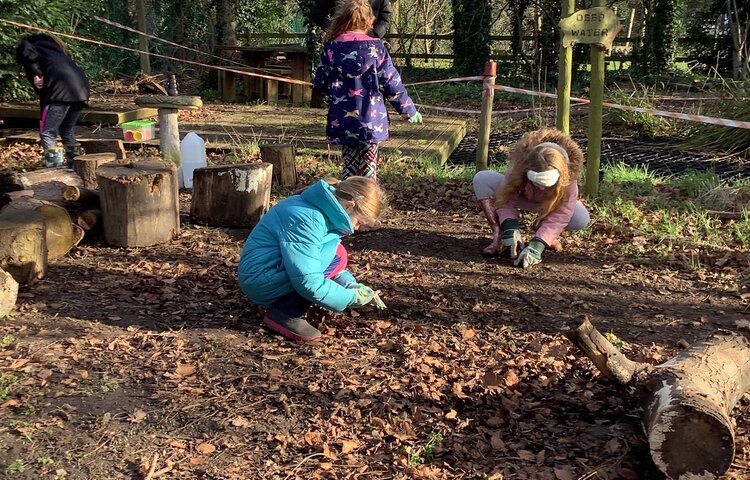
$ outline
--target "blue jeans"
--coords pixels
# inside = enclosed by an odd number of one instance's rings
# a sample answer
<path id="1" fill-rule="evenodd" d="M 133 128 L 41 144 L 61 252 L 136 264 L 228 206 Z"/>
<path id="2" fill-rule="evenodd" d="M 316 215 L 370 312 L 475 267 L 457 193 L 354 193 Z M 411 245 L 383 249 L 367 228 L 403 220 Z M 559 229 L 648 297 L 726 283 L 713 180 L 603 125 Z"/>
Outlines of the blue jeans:
<path id="1" fill-rule="evenodd" d="M 74 128 L 82 110 L 82 105 L 71 104 L 56 103 L 45 106 L 41 112 L 40 128 L 40 133 L 41 143 L 43 148 L 52 148 L 56 146 L 56 139 L 59 132 L 63 145 L 68 146 L 76 144 Z"/>

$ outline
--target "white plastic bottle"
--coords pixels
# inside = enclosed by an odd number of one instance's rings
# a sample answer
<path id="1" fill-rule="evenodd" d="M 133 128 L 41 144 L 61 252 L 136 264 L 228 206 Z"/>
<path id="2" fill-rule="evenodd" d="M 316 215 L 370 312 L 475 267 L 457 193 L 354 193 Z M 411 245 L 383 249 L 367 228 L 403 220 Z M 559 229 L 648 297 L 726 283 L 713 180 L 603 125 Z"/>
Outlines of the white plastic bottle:
<path id="1" fill-rule="evenodd" d="M 193 183 L 193 171 L 197 168 L 207 167 L 205 143 L 203 139 L 194 132 L 190 132 L 182 139 L 180 147 L 180 152 L 182 163 L 180 180 L 181 186 L 192 189 Z"/>

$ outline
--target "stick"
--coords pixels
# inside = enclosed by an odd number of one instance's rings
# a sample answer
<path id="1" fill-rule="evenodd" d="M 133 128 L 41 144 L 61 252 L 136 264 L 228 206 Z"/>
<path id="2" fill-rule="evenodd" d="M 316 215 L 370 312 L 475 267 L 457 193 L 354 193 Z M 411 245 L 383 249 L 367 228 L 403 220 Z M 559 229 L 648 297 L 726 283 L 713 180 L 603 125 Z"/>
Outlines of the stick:
<path id="1" fill-rule="evenodd" d="M 158 452 L 154 452 L 153 458 L 152 458 L 149 470 L 147 474 L 145 475 L 144 480 L 150 480 L 154 479 L 157 462 L 159 457 Z"/>

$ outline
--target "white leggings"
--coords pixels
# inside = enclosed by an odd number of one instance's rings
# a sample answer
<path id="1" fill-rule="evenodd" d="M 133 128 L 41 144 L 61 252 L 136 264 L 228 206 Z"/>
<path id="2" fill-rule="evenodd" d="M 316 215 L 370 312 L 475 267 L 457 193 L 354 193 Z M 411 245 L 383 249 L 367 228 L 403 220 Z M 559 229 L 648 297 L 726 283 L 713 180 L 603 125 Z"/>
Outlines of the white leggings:
<path id="1" fill-rule="evenodd" d="M 475 195 L 478 200 L 490 198 L 494 198 L 495 192 L 499 191 L 504 182 L 504 175 L 494 171 L 484 170 L 475 174 L 473 178 L 473 186 Z M 568 230 L 577 230 L 585 228 L 588 224 L 590 220 L 590 214 L 584 205 L 577 199 L 574 212 L 569 223 L 566 228 Z M 537 211 L 540 206 L 538 203 L 528 201 L 523 199 L 519 199 L 518 204 L 518 209 L 529 211 Z"/>

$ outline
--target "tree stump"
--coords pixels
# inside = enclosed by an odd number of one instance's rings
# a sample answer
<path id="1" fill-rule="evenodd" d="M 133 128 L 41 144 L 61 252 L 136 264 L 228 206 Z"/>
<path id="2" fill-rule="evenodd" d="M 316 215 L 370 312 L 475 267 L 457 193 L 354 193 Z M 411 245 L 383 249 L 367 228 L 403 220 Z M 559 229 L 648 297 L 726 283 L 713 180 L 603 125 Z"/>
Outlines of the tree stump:
<path id="1" fill-rule="evenodd" d="M 117 159 L 126 159 L 126 154 L 123 141 L 119 139 L 83 139 L 79 141 L 85 154 L 114 153 Z"/>
<path id="2" fill-rule="evenodd" d="M 628 359 L 591 325 L 586 319 L 580 326 L 566 333 L 569 338 L 584 351 L 605 377 L 624 385 L 634 385 L 642 411 L 642 422 L 647 435 L 652 458 L 656 466 L 668 477 L 678 480 L 702 479 L 706 480 L 718 478 L 728 470 L 734 458 L 735 439 L 730 412 L 750 386 L 750 343 L 744 336 L 731 332 L 713 335 L 705 340 L 691 346 L 675 357 L 658 366 L 635 362 Z"/>
<path id="3" fill-rule="evenodd" d="M 105 241 L 114 246 L 132 247 L 153 245 L 169 241 L 179 232 L 179 216 L 177 170 L 174 163 L 151 159 L 136 162 L 120 161 L 103 164 L 97 170 L 97 180 L 99 187 Z"/>
<path id="4" fill-rule="evenodd" d="M 6 210 L 0 213 L 0 267 L 13 276 L 16 281 L 21 284 L 31 284 L 44 277 L 47 271 L 47 249 L 44 217 L 39 212 L 31 211 Z"/>
<path id="5" fill-rule="evenodd" d="M 214 226 L 243 227 L 254 226 L 269 209 L 273 166 L 268 163 L 255 163 L 199 168 L 194 170 L 193 179 L 193 190 L 191 206 L 191 218 L 198 223 Z"/>
<path id="6" fill-rule="evenodd" d="M 19 285 L 17 281 L 9 273 L 4 270 L 0 269 L 0 318 L 4 317 L 10 313 L 14 307 L 16 303 Z"/>
<path id="7" fill-rule="evenodd" d="M 73 224 L 67 209 L 53 203 L 30 197 L 24 197 L 16 200 L 3 207 L 3 211 L 17 211 L 21 213 L 30 211 L 40 213 L 45 219 L 45 231 L 48 261 L 54 260 L 63 256 L 74 246 L 78 244 L 83 237 L 83 231 L 81 227 Z"/>
<path id="8" fill-rule="evenodd" d="M 273 165 L 273 179 L 278 185 L 285 186 L 295 186 L 297 182 L 297 174 L 295 156 L 295 150 L 293 144 L 268 144 L 264 145 L 260 145 L 261 160 Z"/>
<path id="9" fill-rule="evenodd" d="M 151 95 L 136 97 L 135 102 L 140 106 L 158 109 L 159 121 L 159 132 L 160 148 L 163 158 L 174 163 L 179 166 L 181 164 L 180 155 L 180 142 L 178 122 L 178 109 L 197 109 L 202 107 L 202 101 L 200 97 L 179 95 L 180 96 Z"/>
<path id="10" fill-rule="evenodd" d="M 73 169 L 80 177 L 82 180 L 82 187 L 89 189 L 97 189 L 96 170 L 100 165 L 113 161 L 117 159 L 117 154 L 109 152 L 111 153 L 100 153 L 80 155 L 74 158 Z"/>

